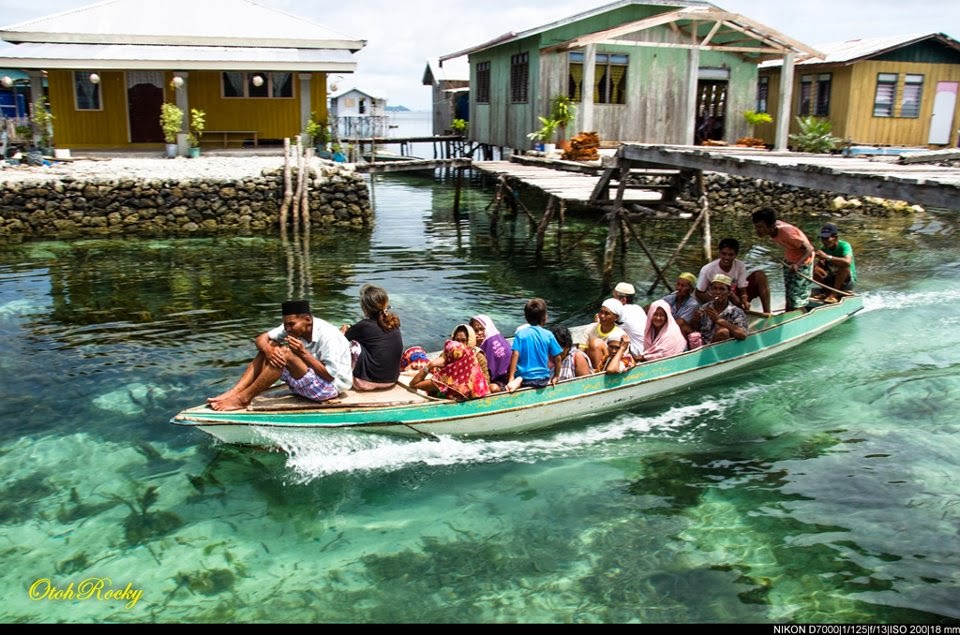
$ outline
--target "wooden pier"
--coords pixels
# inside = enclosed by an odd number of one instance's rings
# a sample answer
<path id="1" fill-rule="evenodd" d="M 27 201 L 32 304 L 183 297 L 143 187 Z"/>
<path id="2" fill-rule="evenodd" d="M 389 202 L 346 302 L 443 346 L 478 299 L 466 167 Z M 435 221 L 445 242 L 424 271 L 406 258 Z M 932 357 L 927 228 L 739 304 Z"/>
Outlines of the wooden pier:
<path id="1" fill-rule="evenodd" d="M 613 157 L 605 157 L 601 164 L 567 165 L 572 162 L 556 162 L 518 157 L 509 162 L 473 162 L 476 169 L 499 177 L 490 227 L 495 232 L 501 205 L 520 206 L 537 228 L 537 250 L 541 249 L 546 228 L 559 207 L 559 223 L 562 227 L 565 206 L 573 202 L 600 210 L 609 224 L 603 268 L 604 282 L 610 282 L 617 242 L 624 252 L 631 238 L 641 246 L 658 276 L 649 293 L 661 282 L 668 289 L 672 288 L 664 273 L 699 227 L 706 261 L 711 259 L 710 211 L 702 173 L 719 172 L 812 189 L 902 201 L 926 206 L 960 209 L 960 169 L 916 163 L 917 158 L 871 160 L 866 158 L 782 152 L 733 147 L 675 146 L 624 144 Z M 640 219 L 661 218 L 694 219 L 691 227 L 668 261 L 661 267 L 632 225 Z M 542 217 L 538 220 L 520 202 L 514 191 L 518 183 L 539 189 L 550 197 Z M 928 153 L 927 160 L 935 160 L 940 153 Z M 686 201 L 681 200 L 680 192 L 686 193 Z"/>
<path id="2" fill-rule="evenodd" d="M 853 195 L 905 201 L 911 204 L 952 209 L 960 208 L 960 169 L 915 163 L 911 155 L 904 155 L 902 162 L 890 157 L 875 160 L 859 157 L 844 157 L 838 155 L 759 151 L 734 147 L 671 146 L 637 144 L 622 145 L 608 167 L 654 167 L 717 172 L 766 180 L 794 186 Z M 922 153 L 929 160 L 942 153 Z"/>

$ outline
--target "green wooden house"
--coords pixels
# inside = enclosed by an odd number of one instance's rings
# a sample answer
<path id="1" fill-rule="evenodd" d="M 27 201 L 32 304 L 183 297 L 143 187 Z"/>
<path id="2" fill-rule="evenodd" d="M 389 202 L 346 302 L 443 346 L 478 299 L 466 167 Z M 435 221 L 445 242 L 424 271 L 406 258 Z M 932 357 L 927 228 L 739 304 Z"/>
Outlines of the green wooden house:
<path id="1" fill-rule="evenodd" d="M 714 140 L 731 143 L 752 132 L 742 114 L 756 107 L 758 63 L 778 58 L 790 69 L 795 55 L 817 55 L 817 51 L 770 28 L 706 2 L 675 0 L 621 0 L 539 27 L 516 33 L 512 32 L 485 43 L 441 57 L 441 61 L 468 54 L 470 67 L 470 140 L 520 150 L 531 147 L 527 135 L 541 127 L 537 117 L 549 115 L 551 101 L 556 95 L 567 94 L 576 104 L 576 120 L 566 131 L 567 138 L 579 131 L 596 131 L 603 142 L 630 142 L 684 144 Z M 777 143 L 785 147 L 787 122 L 783 121 Z M 788 104 L 792 96 L 782 95 Z"/>
<path id="2" fill-rule="evenodd" d="M 877 146 L 954 147 L 958 145 L 957 133 L 960 121 L 960 42 L 941 33 L 858 39 L 816 46 L 822 55 L 797 60 L 791 89 L 794 98 L 790 104 L 791 132 L 798 132 L 797 116 L 813 116 L 825 118 L 831 122 L 834 135 L 853 144 Z M 760 66 L 758 108 L 779 118 L 779 104 L 768 101 L 765 96 L 777 94 L 782 86 L 783 70 L 779 62 L 773 61 Z M 770 142 L 775 132 L 771 125 L 760 125 L 758 135 Z"/>

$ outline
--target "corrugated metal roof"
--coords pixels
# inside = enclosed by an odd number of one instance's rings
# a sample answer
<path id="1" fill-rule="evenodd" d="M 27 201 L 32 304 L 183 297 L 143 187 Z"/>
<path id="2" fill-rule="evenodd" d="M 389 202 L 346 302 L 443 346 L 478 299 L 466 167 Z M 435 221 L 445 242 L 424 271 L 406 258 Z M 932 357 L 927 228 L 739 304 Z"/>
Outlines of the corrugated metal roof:
<path id="1" fill-rule="evenodd" d="M 99 3 L 1 28 L 0 38 L 13 42 L 108 43 L 119 44 L 188 44 L 309 48 L 343 48 L 357 51 L 366 44 L 363 40 L 346 36 L 329 28 L 275 9 L 262 6 L 251 0 L 161 0 L 154 2 L 139 0 L 106 0 Z"/>
<path id="2" fill-rule="evenodd" d="M 695 7 L 702 8 L 715 6 L 709 2 L 698 0 L 620 0 L 608 4 L 599 6 L 565 18 L 520 32 L 509 32 L 482 44 L 440 57 L 446 65 L 446 60 L 475 53 L 511 40 L 519 40 L 565 25 L 606 13 L 626 6 L 637 5 L 663 6 L 665 10 L 686 7 Z"/>
<path id="3" fill-rule="evenodd" d="M 386 101 L 387 99 L 385 91 L 379 90 L 373 90 L 369 91 L 363 90 L 353 87 L 353 88 L 342 90 L 329 96 L 332 99 L 337 99 L 351 93 L 355 93 L 374 99 Z"/>
<path id="4" fill-rule="evenodd" d="M 913 33 L 900 35 L 869 38 L 860 38 L 837 42 L 814 45 L 816 49 L 825 55 L 821 57 L 810 57 L 796 61 L 795 65 L 834 64 L 845 64 L 868 58 L 884 52 L 897 49 L 930 38 L 943 38 L 947 43 L 960 49 L 960 43 L 943 34 L 933 33 Z M 777 67 L 782 65 L 782 60 L 772 60 L 762 63 L 760 68 Z"/>
<path id="5" fill-rule="evenodd" d="M 352 53 L 343 49 L 316 49 L 244 47 L 120 45 L 114 44 L 46 44 L 26 43 L 0 50 L 0 65 L 24 68 L 77 68 L 79 64 L 85 69 L 113 69 L 117 68 L 203 70 L 239 70 L 326 71 L 349 72 L 356 70 L 356 62 Z"/>
<path id="6" fill-rule="evenodd" d="M 432 75 L 433 80 L 438 82 L 453 81 L 469 81 L 470 77 L 470 68 L 468 58 L 465 56 L 446 60 L 441 64 L 438 58 L 428 58 L 424 76 L 424 83 L 428 83 L 427 78 L 428 74 Z"/>

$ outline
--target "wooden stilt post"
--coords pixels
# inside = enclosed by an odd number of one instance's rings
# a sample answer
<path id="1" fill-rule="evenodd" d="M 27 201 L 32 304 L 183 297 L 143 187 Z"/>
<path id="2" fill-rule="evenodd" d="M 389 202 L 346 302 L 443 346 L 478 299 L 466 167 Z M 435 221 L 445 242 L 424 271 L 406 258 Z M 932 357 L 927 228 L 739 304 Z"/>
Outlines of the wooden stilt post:
<path id="1" fill-rule="evenodd" d="M 663 282 L 664 285 L 669 291 L 671 288 L 661 269 L 657 264 L 654 256 L 642 239 L 635 231 L 627 216 L 626 210 L 621 208 L 617 213 L 623 221 L 627 230 L 633 237 L 649 259 L 657 275 L 657 279 Z M 655 286 L 651 288 L 651 293 Z"/>
<path id="2" fill-rule="evenodd" d="M 703 234 L 704 258 L 706 262 L 712 261 L 712 242 L 709 207 L 709 202 L 707 194 L 702 170 L 698 170 L 696 177 L 697 192 L 699 196 L 703 219 Z"/>
<path id="3" fill-rule="evenodd" d="M 609 226 L 604 253 L 603 271 L 602 275 L 604 285 L 608 287 L 611 280 L 614 262 L 614 258 L 617 240 L 617 234 L 620 227 L 619 217 L 617 211 L 611 211 L 609 214 Z"/>
<path id="4" fill-rule="evenodd" d="M 491 203 L 494 204 L 494 208 L 491 214 L 490 223 L 490 233 L 496 235 L 498 227 L 500 209 L 503 202 L 504 192 L 503 190 L 505 178 L 502 174 L 498 178 L 498 182 L 494 199 Z"/>
<path id="5" fill-rule="evenodd" d="M 455 189 L 453 212 L 455 218 L 459 218 L 463 173 L 463 168 L 456 168 Z"/>
<path id="6" fill-rule="evenodd" d="M 539 257 L 542 253 L 543 245 L 545 237 L 545 232 L 554 213 L 554 210 L 556 206 L 557 198 L 552 195 L 549 199 L 546 209 L 536 231 L 536 243 L 535 254 Z"/>
<path id="7" fill-rule="evenodd" d="M 300 209 L 304 231 L 308 234 L 310 230 L 311 221 L 310 216 L 309 195 L 310 187 L 310 175 L 311 171 L 310 160 L 310 156 L 311 150 L 304 146 L 303 170 L 301 175 L 302 183 L 301 189 L 302 196 Z"/>
<path id="8" fill-rule="evenodd" d="M 284 167 L 283 171 L 284 179 L 284 195 L 279 214 L 279 218 L 281 233 L 285 235 L 287 224 L 287 217 L 290 206 L 293 193 L 292 186 L 290 164 L 290 138 L 284 138 Z"/>
<path id="9" fill-rule="evenodd" d="M 565 221 L 566 203 L 562 198 L 559 203 L 557 234 L 557 244 L 558 252 L 562 253 L 562 248 L 563 226 Z"/>
<path id="10" fill-rule="evenodd" d="M 663 270 L 668 270 L 677 256 L 683 249 L 704 218 L 704 212 L 702 209 L 700 214 L 691 226 L 673 253 L 663 267 Z M 649 288 L 648 295 L 652 294 L 657 285 L 657 281 L 654 281 L 653 285 Z"/>
<path id="11" fill-rule="evenodd" d="M 300 206 L 302 194 L 303 178 L 303 157 L 299 138 L 297 138 L 295 145 L 295 150 L 297 158 L 297 183 L 293 198 L 292 211 L 292 221 L 295 231 L 299 231 L 300 225 Z"/>

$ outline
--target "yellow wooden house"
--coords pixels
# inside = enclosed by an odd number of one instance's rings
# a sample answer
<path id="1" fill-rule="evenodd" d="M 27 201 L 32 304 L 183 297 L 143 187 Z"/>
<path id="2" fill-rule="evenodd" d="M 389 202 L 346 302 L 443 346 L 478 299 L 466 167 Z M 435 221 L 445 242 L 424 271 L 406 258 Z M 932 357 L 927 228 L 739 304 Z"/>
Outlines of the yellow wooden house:
<path id="1" fill-rule="evenodd" d="M 816 45 L 823 56 L 797 60 L 793 72 L 790 133 L 798 132 L 797 116 L 814 116 L 828 119 L 832 125 L 832 134 L 853 145 L 927 147 L 935 149 L 957 146 L 960 118 L 960 42 L 942 33 L 851 40 L 841 43 Z M 783 67 L 778 60 L 760 65 L 757 110 L 770 113 L 776 122 L 779 113 L 775 97 L 779 94 Z M 773 143 L 774 131 L 772 124 L 760 124 L 755 134 L 769 143 Z"/>
<path id="2" fill-rule="evenodd" d="M 0 67 L 18 68 L 30 74 L 33 96 L 43 95 L 42 79 L 47 77 L 49 106 L 54 117 L 54 143 L 63 148 L 155 148 L 164 141 L 159 122 L 161 103 L 175 103 L 186 113 L 195 108 L 205 112 L 207 133 L 202 141 L 219 145 L 258 145 L 301 134 L 312 115 L 319 121 L 327 120 L 327 74 L 342 75 L 356 71 L 355 54 L 366 42 L 339 34 L 328 28 L 248 0 L 166 0 L 157 3 L 138 0 L 108 0 L 82 8 L 0 28 L 0 38 L 16 45 L 0 50 Z"/>

